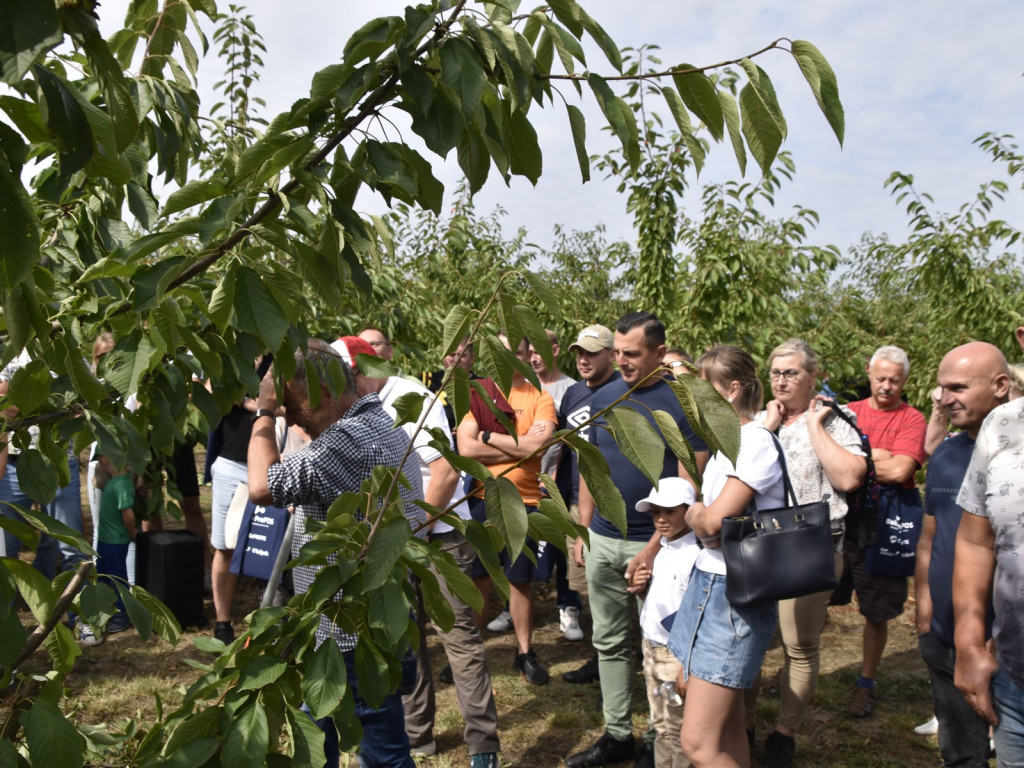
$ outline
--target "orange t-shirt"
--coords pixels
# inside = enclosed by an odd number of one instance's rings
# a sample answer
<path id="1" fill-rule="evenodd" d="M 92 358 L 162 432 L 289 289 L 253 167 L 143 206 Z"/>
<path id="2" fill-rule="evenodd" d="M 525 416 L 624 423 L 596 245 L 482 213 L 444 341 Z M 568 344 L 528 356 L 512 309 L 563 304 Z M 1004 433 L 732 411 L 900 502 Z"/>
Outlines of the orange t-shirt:
<path id="1" fill-rule="evenodd" d="M 557 414 L 552 397 L 548 392 L 537 389 L 525 379 L 519 386 L 513 386 L 507 398 L 515 413 L 516 432 L 520 436 L 526 435 L 536 421 L 549 421 L 557 425 Z M 527 505 L 538 506 L 540 497 L 539 475 L 541 464 L 541 454 L 538 454 L 519 467 L 510 471 L 505 475 L 514 485 Z M 517 462 L 509 461 L 486 465 L 496 477 Z M 470 411 L 464 419 L 476 421 Z M 482 488 L 477 495 L 482 496 Z"/>

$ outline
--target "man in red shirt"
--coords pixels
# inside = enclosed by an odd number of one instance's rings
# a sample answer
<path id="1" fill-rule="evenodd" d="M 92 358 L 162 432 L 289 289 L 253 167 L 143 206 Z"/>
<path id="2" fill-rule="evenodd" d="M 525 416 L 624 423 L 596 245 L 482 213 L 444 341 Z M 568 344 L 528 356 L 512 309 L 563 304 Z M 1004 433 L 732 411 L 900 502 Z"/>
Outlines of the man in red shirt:
<path id="1" fill-rule="evenodd" d="M 850 403 L 849 407 L 857 416 L 858 426 L 868 437 L 880 487 L 893 486 L 898 494 L 916 506 L 922 504 L 913 478 L 926 459 L 924 444 L 926 421 L 921 413 L 900 399 L 909 373 L 909 361 L 905 351 L 896 346 L 883 346 L 874 353 L 867 367 L 871 391 L 870 398 Z M 862 671 L 847 712 L 854 717 L 870 716 L 874 707 L 874 681 L 887 639 L 887 622 L 901 615 L 908 594 L 907 577 L 873 574 L 865 566 L 866 552 L 847 541 L 844 551 L 847 570 L 851 570 L 861 613 L 865 618 Z"/>

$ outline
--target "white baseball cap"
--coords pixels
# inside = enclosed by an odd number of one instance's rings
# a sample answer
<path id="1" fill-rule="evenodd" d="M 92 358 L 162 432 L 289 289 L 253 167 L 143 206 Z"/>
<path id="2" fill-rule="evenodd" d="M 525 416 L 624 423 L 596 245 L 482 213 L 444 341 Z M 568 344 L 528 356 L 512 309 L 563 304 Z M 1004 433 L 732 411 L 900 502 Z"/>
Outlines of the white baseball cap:
<path id="1" fill-rule="evenodd" d="M 635 504 L 635 510 L 639 512 L 649 512 L 652 506 L 658 506 L 664 508 L 670 508 L 685 504 L 693 504 L 696 500 L 696 493 L 693 486 L 688 480 L 678 477 L 667 477 L 659 480 L 658 487 L 651 492 L 648 496 Z"/>

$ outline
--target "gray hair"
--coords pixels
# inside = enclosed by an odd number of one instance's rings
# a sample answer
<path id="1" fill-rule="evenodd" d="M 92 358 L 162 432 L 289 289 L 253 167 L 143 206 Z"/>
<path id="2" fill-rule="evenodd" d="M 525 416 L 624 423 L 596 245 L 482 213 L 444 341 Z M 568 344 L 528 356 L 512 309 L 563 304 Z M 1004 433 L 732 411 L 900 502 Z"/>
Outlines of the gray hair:
<path id="1" fill-rule="evenodd" d="M 902 366 L 904 377 L 909 376 L 910 365 L 907 353 L 901 348 L 891 345 L 881 347 L 875 351 L 869 362 L 869 367 L 879 360 L 885 360 L 896 364 Z"/>
<path id="2" fill-rule="evenodd" d="M 308 395 L 308 366 L 314 366 L 316 376 L 322 385 L 326 383 L 330 386 L 331 382 L 344 383 L 343 389 L 336 392 L 337 396 L 346 395 L 357 396 L 355 376 L 352 370 L 343 360 L 339 353 L 326 342 L 315 338 L 309 338 L 305 352 L 298 348 L 295 353 L 296 371 L 290 382 L 300 388 Z"/>

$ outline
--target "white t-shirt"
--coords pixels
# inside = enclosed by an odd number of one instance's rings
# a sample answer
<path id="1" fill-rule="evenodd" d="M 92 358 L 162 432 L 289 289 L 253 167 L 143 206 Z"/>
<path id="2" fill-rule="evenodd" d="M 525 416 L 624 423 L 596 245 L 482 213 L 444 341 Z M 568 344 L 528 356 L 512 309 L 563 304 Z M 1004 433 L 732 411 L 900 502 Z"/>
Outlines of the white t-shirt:
<path id="1" fill-rule="evenodd" d="M 712 456 L 704 473 L 702 485 L 704 500 L 707 505 L 712 504 L 721 492 L 730 477 L 735 477 L 754 490 L 754 503 L 757 510 L 781 508 L 785 506 L 782 468 L 777 447 L 770 432 L 758 422 L 753 421 L 741 426 L 740 449 L 735 468 L 730 460 L 719 452 Z M 701 551 L 696 564 L 699 569 L 706 572 L 726 575 L 726 566 L 721 548 L 706 548 Z M 735 515 L 743 510 L 736 510 Z"/>
<path id="2" fill-rule="evenodd" d="M 408 423 L 402 425 L 402 429 L 409 435 L 419 462 L 424 493 L 426 493 L 430 480 L 430 471 L 429 464 L 442 456 L 440 452 L 429 444 L 431 436 L 426 429 L 419 429 L 420 425 L 427 427 L 436 427 L 442 430 L 447 438 L 449 446 L 454 450 L 454 441 L 441 403 L 434 403 L 428 412 L 424 411 L 418 424 Z M 434 396 L 428 389 L 419 383 L 400 376 L 389 377 L 379 394 L 384 410 L 394 419 L 398 416 L 394 404 L 397 399 L 406 394 L 413 393 L 423 396 L 427 401 Z M 463 521 L 471 518 L 468 502 L 462 501 L 453 510 Z M 434 523 L 433 533 L 443 533 L 453 530 L 449 524 L 439 519 Z M 462 484 L 458 483 L 449 504 L 463 498 Z"/>
<path id="3" fill-rule="evenodd" d="M 650 585 L 644 601 L 640 622 L 644 637 L 651 643 L 667 645 L 672 621 L 679 608 L 695 562 L 701 550 L 694 533 L 690 532 L 674 541 L 662 537 L 660 550 L 654 560 Z"/>

